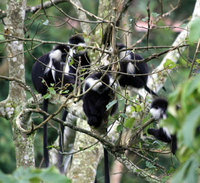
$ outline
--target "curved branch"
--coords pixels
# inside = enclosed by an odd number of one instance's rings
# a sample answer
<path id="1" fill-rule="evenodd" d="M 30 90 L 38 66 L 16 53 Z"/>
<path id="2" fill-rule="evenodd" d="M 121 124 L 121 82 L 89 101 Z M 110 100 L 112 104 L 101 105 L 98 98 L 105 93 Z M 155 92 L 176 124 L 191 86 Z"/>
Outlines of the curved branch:
<path id="1" fill-rule="evenodd" d="M 29 12 L 34 13 L 39 10 L 42 9 L 47 9 L 51 7 L 55 4 L 59 4 L 64 2 L 68 2 L 65 0 L 50 0 L 52 1 L 47 1 L 42 4 L 35 6 L 31 7 L 27 7 L 26 10 L 26 12 Z"/>

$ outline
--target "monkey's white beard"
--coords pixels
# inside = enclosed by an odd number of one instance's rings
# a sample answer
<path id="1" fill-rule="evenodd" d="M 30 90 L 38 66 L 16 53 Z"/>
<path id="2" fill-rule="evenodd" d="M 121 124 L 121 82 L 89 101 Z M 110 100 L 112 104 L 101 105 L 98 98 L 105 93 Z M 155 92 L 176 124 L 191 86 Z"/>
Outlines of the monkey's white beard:
<path id="1" fill-rule="evenodd" d="M 130 61 L 127 66 L 127 73 L 132 74 L 136 73 L 135 72 L 135 67 Z"/>
<path id="2" fill-rule="evenodd" d="M 169 131 L 167 127 L 163 127 L 162 126 L 163 130 L 168 137 L 169 138 L 171 139 L 171 136 Z"/>
<path id="3" fill-rule="evenodd" d="M 84 84 L 83 91 L 85 92 L 86 89 L 85 88 L 87 84 L 89 87 L 89 88 L 93 86 L 92 90 L 95 91 L 99 92 L 98 91 L 99 89 L 102 85 L 102 83 L 98 80 L 100 79 L 96 79 L 96 80 L 92 78 L 88 78 L 88 80 L 87 78 Z"/>
<path id="4" fill-rule="evenodd" d="M 150 112 L 155 120 L 157 120 L 161 118 L 162 118 L 162 110 L 160 109 L 151 108 L 150 111 Z"/>

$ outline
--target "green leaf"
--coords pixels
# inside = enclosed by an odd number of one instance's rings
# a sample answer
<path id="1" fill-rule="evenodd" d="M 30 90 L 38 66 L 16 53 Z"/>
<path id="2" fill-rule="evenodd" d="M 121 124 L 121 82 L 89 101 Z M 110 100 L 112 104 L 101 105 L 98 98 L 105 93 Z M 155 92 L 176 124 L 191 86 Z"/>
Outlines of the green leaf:
<path id="1" fill-rule="evenodd" d="M 56 93 L 55 89 L 53 87 L 49 87 L 48 90 L 50 94 L 55 95 Z"/>
<path id="2" fill-rule="evenodd" d="M 155 18 L 159 16 L 160 14 L 153 12 L 151 15 Z"/>
<path id="3" fill-rule="evenodd" d="M 168 176 L 164 176 L 163 178 L 162 176 L 161 183 L 166 183 L 167 181 L 170 177 Z"/>
<path id="4" fill-rule="evenodd" d="M 125 121 L 124 126 L 130 129 L 132 128 L 135 120 L 135 118 L 129 118 Z"/>
<path id="5" fill-rule="evenodd" d="M 152 162 L 146 161 L 146 167 L 150 169 L 152 169 L 157 168 L 151 163 Z"/>
<path id="6" fill-rule="evenodd" d="M 58 170 L 54 167 L 50 167 L 47 169 L 29 168 L 20 167 L 12 174 L 14 175 L 6 175 L 1 172 L 0 173 L 0 183 L 42 183 L 40 182 L 47 183 L 53 183 L 57 182 L 62 183 L 71 183 L 71 180 L 70 180 L 66 177 L 63 175 L 59 174 Z"/>
<path id="7" fill-rule="evenodd" d="M 200 64 L 200 59 L 196 59 L 195 61 L 199 64 Z"/>
<path id="8" fill-rule="evenodd" d="M 184 181 L 186 182 L 193 183 L 197 183 L 198 181 L 198 176 L 197 172 L 199 165 L 197 159 L 196 159 L 192 157 L 192 161 L 190 167 L 188 168 L 187 175 Z"/>
<path id="9" fill-rule="evenodd" d="M 106 109 L 107 111 L 114 106 L 117 102 L 117 100 L 114 100 L 110 102 L 106 105 Z"/>
<path id="10" fill-rule="evenodd" d="M 167 59 L 165 63 L 164 64 L 164 68 L 168 68 L 171 69 L 177 66 L 176 65 L 174 62 L 171 61 L 173 60 Z"/>
<path id="11" fill-rule="evenodd" d="M 79 51 L 84 51 L 86 49 L 84 47 L 80 46 L 79 45 L 76 49 L 76 51 L 81 52 Z"/>
<path id="12" fill-rule="evenodd" d="M 162 127 L 163 127 L 163 126 L 168 128 L 170 132 L 171 133 L 175 133 L 178 129 L 179 131 L 179 122 L 176 117 L 172 116 L 174 115 L 170 113 L 167 113 L 167 119 L 163 120 L 160 120 L 159 122 L 159 126 Z M 171 112 L 170 110 L 169 112 Z"/>
<path id="13" fill-rule="evenodd" d="M 65 94 L 69 93 L 69 90 L 66 90 L 61 93 Z"/>
<path id="14" fill-rule="evenodd" d="M 187 161 L 183 166 L 182 168 L 178 170 L 174 177 L 173 177 L 171 182 L 174 183 L 182 183 L 184 179 L 184 176 L 188 167 L 189 165 L 190 167 L 190 161 Z"/>
<path id="15" fill-rule="evenodd" d="M 48 93 L 44 95 L 43 96 L 44 99 L 48 99 L 51 98 L 51 94 Z"/>
<path id="16" fill-rule="evenodd" d="M 39 175 L 40 179 L 47 183 L 53 183 L 57 182 L 62 183 L 71 183 L 71 182 L 68 178 L 63 175 L 59 174 L 59 173 L 55 167 L 50 167 L 47 169 L 43 169 L 43 170 Z"/>
<path id="17" fill-rule="evenodd" d="M 184 89 L 183 87 L 183 92 L 182 97 L 183 95 L 183 100 L 186 100 L 188 96 L 192 94 L 194 91 L 196 89 L 200 87 L 200 78 L 198 74 L 197 76 L 196 76 L 188 81 L 185 85 Z"/>
<path id="18" fill-rule="evenodd" d="M 142 18 L 142 21 L 146 22 L 148 19 L 148 17 L 144 17 L 146 18 Z"/>
<path id="19" fill-rule="evenodd" d="M 120 116 L 120 117 L 125 118 L 127 118 L 127 115 L 125 113 L 121 113 Z"/>
<path id="20" fill-rule="evenodd" d="M 5 40 L 4 36 L 2 35 L 0 35 L 0 40 L 2 40 L 0 41 Z"/>
<path id="21" fill-rule="evenodd" d="M 10 175 L 3 174 L 0 170 L 0 183 L 16 183 L 17 181 L 15 178 Z"/>
<path id="22" fill-rule="evenodd" d="M 188 147 L 192 147 L 193 145 L 194 138 L 196 129 L 197 126 L 200 118 L 200 106 L 198 106 L 194 109 L 187 115 L 183 125 L 182 132 L 184 140 L 184 142 Z"/>
<path id="23" fill-rule="evenodd" d="M 86 70 L 86 68 L 83 68 L 79 70 L 81 71 L 79 72 L 84 73 Z"/>
<path id="24" fill-rule="evenodd" d="M 121 124 L 117 126 L 117 132 L 122 132 L 123 128 L 123 124 L 122 126 Z"/>
<path id="25" fill-rule="evenodd" d="M 178 169 L 172 179 L 171 183 L 197 183 L 198 179 L 197 168 L 198 170 L 198 161 L 193 157 L 195 156 L 191 156 L 191 158 L 186 161 L 181 168 Z"/>
<path id="26" fill-rule="evenodd" d="M 192 20 L 189 26 L 190 31 L 189 32 L 189 42 L 193 43 L 197 42 L 200 38 L 200 18 L 196 17 L 196 18 L 193 19 L 195 20 Z"/>
<path id="27" fill-rule="evenodd" d="M 135 105 L 134 108 L 135 106 L 135 111 L 138 112 L 142 111 L 141 105 Z"/>
<path id="28" fill-rule="evenodd" d="M 74 59 L 71 57 L 69 64 L 69 66 L 73 65 L 74 63 Z"/>
<path id="29" fill-rule="evenodd" d="M 184 28 L 188 25 L 184 23 L 185 24 L 181 24 L 180 27 L 180 28 Z"/>
<path id="30" fill-rule="evenodd" d="M 136 110 L 135 106 L 131 106 L 131 112 L 135 112 Z"/>
<path id="31" fill-rule="evenodd" d="M 173 173 L 175 171 L 174 167 L 170 167 L 170 169 L 166 172 L 169 174 Z"/>

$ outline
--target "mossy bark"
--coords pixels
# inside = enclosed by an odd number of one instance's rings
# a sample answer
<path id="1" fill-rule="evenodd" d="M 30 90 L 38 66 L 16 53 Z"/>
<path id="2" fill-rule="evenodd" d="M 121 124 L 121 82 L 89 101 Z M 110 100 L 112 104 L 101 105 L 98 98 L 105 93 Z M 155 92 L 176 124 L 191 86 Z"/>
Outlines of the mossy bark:
<path id="1" fill-rule="evenodd" d="M 16 38 L 24 38 L 24 25 L 26 5 L 26 0 L 7 0 L 7 16 L 5 19 L 5 25 L 4 29 L 5 37 L 8 42 L 6 46 L 7 50 L 7 59 L 9 66 L 9 77 L 13 77 L 19 79 L 25 83 L 25 71 L 24 54 L 24 50 L 23 41 L 20 41 Z M 10 120 L 13 132 L 13 139 L 15 144 L 16 156 L 17 167 L 22 166 L 27 167 L 31 167 L 35 166 L 34 155 L 34 145 L 33 143 L 34 139 L 34 135 L 27 136 L 20 131 L 17 127 L 16 122 L 16 118 L 23 108 L 23 104 L 25 103 L 26 99 L 26 94 L 24 89 L 14 81 L 9 82 L 9 93 L 8 97 L 6 101 L 6 105 L 9 103 L 12 107 L 6 112 L 12 114 L 8 117 Z M 21 123 L 28 128 L 29 120 L 27 121 L 22 121 Z"/>
<path id="2" fill-rule="evenodd" d="M 69 172 L 67 175 L 72 181 L 72 183 L 94 183 L 94 180 L 96 175 L 96 171 L 97 167 L 102 155 L 102 145 L 99 143 L 96 144 L 97 140 L 85 134 L 81 133 L 77 133 L 76 135 L 76 139 L 74 145 L 74 150 L 75 152 L 80 150 L 83 149 L 83 150 L 73 155 L 73 161 Z M 82 128 L 90 130 L 89 129 L 89 127 L 86 121 L 82 120 L 76 123 Z M 84 149 L 88 147 L 88 149 Z"/>
<path id="3" fill-rule="evenodd" d="M 93 183 L 95 179 L 97 167 L 101 158 L 103 154 L 103 149 L 101 144 L 96 142 L 98 141 L 97 140 L 85 134 L 81 133 L 77 133 L 74 145 L 75 152 L 81 149 L 85 149 L 80 152 L 74 154 L 71 167 L 67 174 L 68 177 L 71 178 L 73 183 Z M 100 0 L 99 3 L 98 16 L 102 18 L 106 18 L 106 20 L 110 20 L 111 18 L 112 13 L 113 9 L 112 5 L 112 1 L 108 0 Z M 94 40 L 98 43 L 102 42 L 101 41 L 102 36 L 102 23 L 96 30 L 94 34 L 92 36 L 92 40 Z M 81 120 L 80 122 L 76 122 L 78 126 L 85 129 L 90 130 L 89 126 L 85 120 Z M 87 147 L 89 148 L 85 150 L 86 146 Z M 104 29 L 107 25 L 106 23 Z M 93 146 L 91 145 L 96 144 Z M 85 32 L 85 30 L 82 31 Z"/>

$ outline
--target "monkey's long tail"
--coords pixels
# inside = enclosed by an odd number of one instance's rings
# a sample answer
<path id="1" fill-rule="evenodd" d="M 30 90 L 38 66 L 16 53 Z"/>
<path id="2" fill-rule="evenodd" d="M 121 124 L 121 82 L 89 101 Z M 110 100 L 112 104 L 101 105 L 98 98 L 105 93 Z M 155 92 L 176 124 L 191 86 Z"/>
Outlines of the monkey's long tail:
<path id="1" fill-rule="evenodd" d="M 159 96 L 153 91 L 146 85 L 145 84 L 144 88 L 148 93 L 157 97 Z"/>
<path id="2" fill-rule="evenodd" d="M 48 167 L 49 165 L 49 160 L 48 145 L 48 134 L 47 125 L 49 124 L 45 123 L 43 127 L 43 151 L 44 159 L 45 167 Z M 43 104 L 43 110 L 46 112 L 48 112 L 48 99 L 44 99 Z M 47 117 L 45 114 L 43 117 L 43 120 L 46 120 L 47 118 Z"/>
<path id="3" fill-rule="evenodd" d="M 62 155 L 63 150 L 64 136 L 64 125 L 62 124 L 60 124 L 60 128 L 59 141 L 59 146 L 58 161 L 58 166 L 60 173 L 63 173 L 64 169 L 63 162 L 63 153 Z M 68 114 L 68 110 L 67 112 L 64 108 L 63 110 L 62 119 L 62 121 L 66 121 L 66 118 Z"/>
<path id="4" fill-rule="evenodd" d="M 105 179 L 105 183 L 110 183 L 109 167 L 108 153 L 105 147 L 104 148 L 104 169 L 105 173 L 104 171 Z"/>

